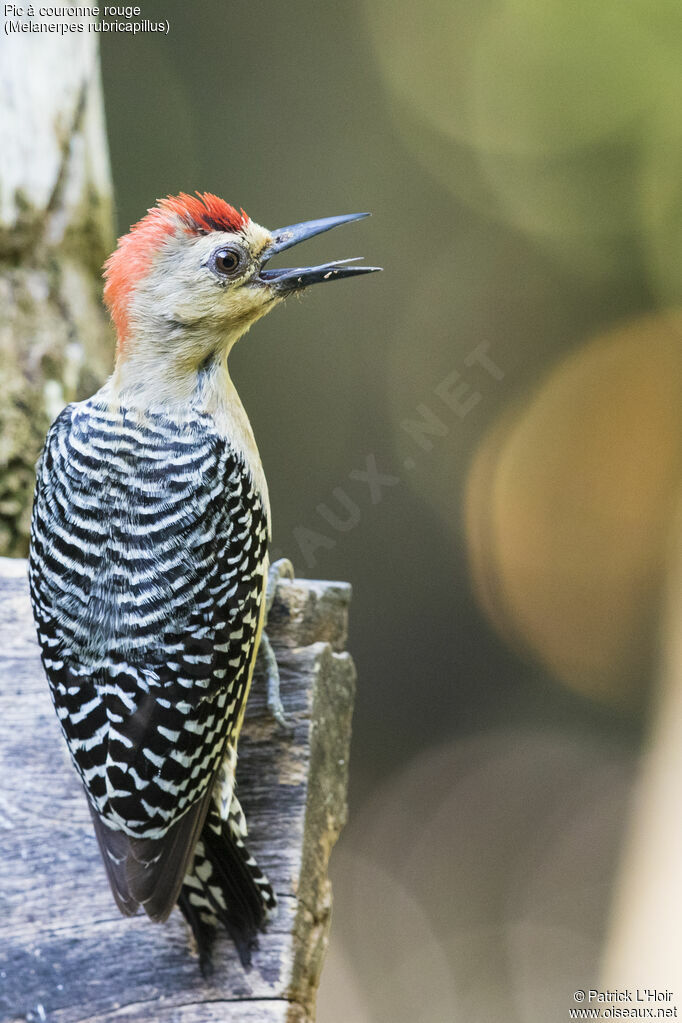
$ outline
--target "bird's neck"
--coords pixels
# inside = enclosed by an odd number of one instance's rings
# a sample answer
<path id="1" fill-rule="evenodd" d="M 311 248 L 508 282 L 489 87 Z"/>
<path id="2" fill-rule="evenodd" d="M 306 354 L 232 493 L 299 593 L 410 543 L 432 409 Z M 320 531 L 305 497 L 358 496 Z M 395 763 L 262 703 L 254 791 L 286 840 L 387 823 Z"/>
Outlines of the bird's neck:
<path id="1" fill-rule="evenodd" d="M 211 415 L 220 434 L 228 439 L 233 448 L 241 454 L 255 484 L 263 499 L 269 522 L 270 514 L 268 490 L 260 456 L 249 419 L 228 370 L 227 360 L 224 356 L 221 360 L 213 360 L 199 371 L 195 396 L 195 407 Z"/>
<path id="2" fill-rule="evenodd" d="M 242 458 L 264 502 L 269 517 L 268 491 L 260 457 L 251 425 L 243 405 L 228 371 L 226 352 L 224 350 L 191 369 L 181 360 L 153 360 L 153 365 L 141 355 L 133 355 L 118 360 L 113 374 L 100 395 L 108 402 L 144 412 L 151 409 L 165 411 L 168 415 L 182 419 L 194 412 L 210 414 L 218 432 Z"/>

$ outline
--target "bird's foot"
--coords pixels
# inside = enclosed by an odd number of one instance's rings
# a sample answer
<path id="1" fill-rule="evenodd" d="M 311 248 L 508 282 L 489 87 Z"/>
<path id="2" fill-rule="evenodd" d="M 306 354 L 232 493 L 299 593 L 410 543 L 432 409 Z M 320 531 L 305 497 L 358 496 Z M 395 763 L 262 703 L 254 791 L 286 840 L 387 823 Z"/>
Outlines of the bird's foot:
<path id="1" fill-rule="evenodd" d="M 275 655 L 265 629 L 261 637 L 258 655 L 266 682 L 267 703 L 268 711 L 278 724 L 281 730 L 288 735 L 293 734 L 293 727 L 285 713 L 280 694 L 280 675 Z M 266 587 L 265 604 L 266 622 L 273 603 L 278 584 L 283 579 L 294 580 L 294 570 L 291 561 L 285 558 L 280 558 L 270 566 Z"/>
<path id="2" fill-rule="evenodd" d="M 279 670 L 274 652 L 267 635 L 264 631 L 261 636 L 258 654 L 261 669 L 265 677 L 267 706 L 269 712 L 278 724 L 283 732 L 289 735 L 293 733 L 293 727 L 285 713 L 280 694 L 280 679 Z"/>

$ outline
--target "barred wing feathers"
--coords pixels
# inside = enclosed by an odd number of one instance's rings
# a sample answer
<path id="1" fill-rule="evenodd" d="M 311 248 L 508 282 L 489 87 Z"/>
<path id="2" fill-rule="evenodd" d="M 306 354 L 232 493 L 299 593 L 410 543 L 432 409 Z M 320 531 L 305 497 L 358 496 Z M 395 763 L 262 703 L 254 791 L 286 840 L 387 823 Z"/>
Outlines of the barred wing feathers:
<path id="1" fill-rule="evenodd" d="M 67 407 L 50 430 L 39 466 L 33 518 L 30 575 L 35 617 L 54 704 L 72 756 L 87 791 L 112 888 L 123 911 L 132 912 L 139 901 L 155 919 L 165 918 L 175 901 L 207 813 L 212 783 L 228 745 L 235 746 L 260 628 L 268 523 L 263 503 L 241 458 L 216 431 L 210 416 L 198 411 L 174 419 L 164 412 L 139 413 L 91 400 Z"/>

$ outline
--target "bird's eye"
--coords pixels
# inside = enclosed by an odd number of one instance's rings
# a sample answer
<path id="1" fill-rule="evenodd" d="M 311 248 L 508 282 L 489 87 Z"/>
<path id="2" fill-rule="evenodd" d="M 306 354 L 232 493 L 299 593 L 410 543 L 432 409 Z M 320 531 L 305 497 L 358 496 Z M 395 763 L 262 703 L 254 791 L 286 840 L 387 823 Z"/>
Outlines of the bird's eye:
<path id="1" fill-rule="evenodd" d="M 222 248 L 215 252 L 212 258 L 213 267 L 217 274 L 223 277 L 236 277 L 242 267 L 243 259 L 243 255 L 238 249 L 232 248 Z"/>

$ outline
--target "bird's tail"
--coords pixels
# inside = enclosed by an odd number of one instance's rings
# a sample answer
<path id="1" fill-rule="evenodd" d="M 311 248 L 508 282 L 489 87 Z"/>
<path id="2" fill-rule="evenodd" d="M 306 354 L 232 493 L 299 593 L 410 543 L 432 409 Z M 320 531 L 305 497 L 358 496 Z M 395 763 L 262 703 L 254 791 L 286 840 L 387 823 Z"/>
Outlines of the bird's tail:
<path id="1" fill-rule="evenodd" d="M 192 931 L 197 947 L 202 974 L 207 975 L 212 971 L 212 948 L 218 926 L 222 924 L 235 944 L 242 963 L 247 970 L 250 966 L 252 951 L 258 946 L 257 933 L 263 930 L 276 905 L 276 898 L 272 887 L 245 845 L 246 830 L 245 819 L 237 799 L 233 795 L 227 820 L 222 819 L 216 807 L 211 807 L 197 845 L 192 866 L 185 876 L 178 904 Z"/>

